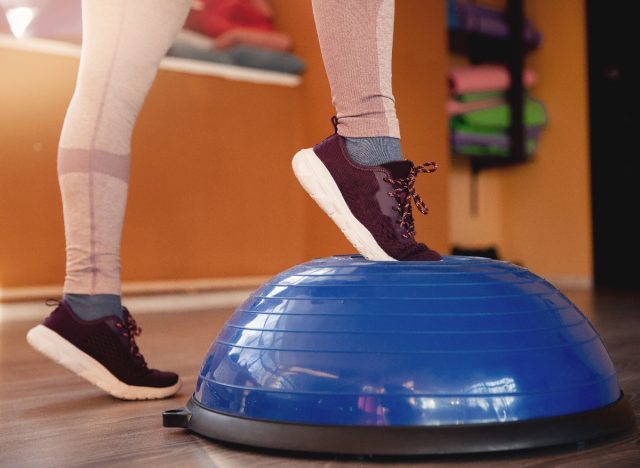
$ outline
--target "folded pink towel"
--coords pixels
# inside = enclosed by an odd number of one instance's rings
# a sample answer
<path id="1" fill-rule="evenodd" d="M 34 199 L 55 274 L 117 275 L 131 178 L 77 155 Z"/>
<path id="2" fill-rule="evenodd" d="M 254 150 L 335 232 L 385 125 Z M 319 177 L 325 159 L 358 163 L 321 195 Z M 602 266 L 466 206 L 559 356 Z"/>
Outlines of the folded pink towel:
<path id="1" fill-rule="evenodd" d="M 508 71 L 504 66 L 494 65 L 481 65 L 458 68 L 454 68 L 449 71 L 448 77 L 449 87 L 452 94 L 461 94 L 481 92 L 507 90 L 510 84 L 510 79 Z M 535 85 L 537 81 L 537 76 L 534 71 L 528 69 L 523 72 L 523 83 L 526 88 Z"/>
<path id="2" fill-rule="evenodd" d="M 506 103 L 505 99 L 489 99 L 477 101 L 463 102 L 457 101 L 453 99 L 448 99 L 446 107 L 449 117 L 469 112 L 497 106 Z"/>

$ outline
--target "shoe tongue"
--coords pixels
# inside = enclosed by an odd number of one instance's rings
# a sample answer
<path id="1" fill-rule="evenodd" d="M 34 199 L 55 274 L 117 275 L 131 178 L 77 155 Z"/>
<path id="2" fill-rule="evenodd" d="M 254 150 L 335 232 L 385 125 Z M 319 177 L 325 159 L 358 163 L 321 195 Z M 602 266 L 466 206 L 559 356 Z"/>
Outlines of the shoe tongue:
<path id="1" fill-rule="evenodd" d="M 397 161 L 393 161 L 386 163 L 382 164 L 381 166 L 387 169 L 391 174 L 394 179 L 402 179 L 408 177 L 409 173 L 413 166 L 412 162 L 408 160 L 401 160 Z"/>
<path id="2" fill-rule="evenodd" d="M 130 336 L 128 339 L 128 344 L 131 345 L 133 344 L 132 355 L 134 360 L 140 365 L 147 368 L 147 364 L 143 356 L 140 354 L 138 346 L 135 340 L 135 336 Z M 124 306 L 122 306 L 123 316 L 123 321 L 125 326 L 129 327 L 129 318 L 132 318 L 132 316 L 128 309 Z M 128 333 L 134 333 L 130 329 Z"/>
<path id="3" fill-rule="evenodd" d="M 131 317 L 131 315 L 127 308 L 124 306 L 122 306 L 122 307 L 123 320 L 126 324 L 128 317 Z"/>

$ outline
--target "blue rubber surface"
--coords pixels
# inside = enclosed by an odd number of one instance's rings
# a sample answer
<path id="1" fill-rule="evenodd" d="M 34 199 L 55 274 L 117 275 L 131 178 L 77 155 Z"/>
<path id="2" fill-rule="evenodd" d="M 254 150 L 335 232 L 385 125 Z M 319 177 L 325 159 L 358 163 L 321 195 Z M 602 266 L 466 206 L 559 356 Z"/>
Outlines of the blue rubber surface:
<path id="1" fill-rule="evenodd" d="M 285 271 L 261 286 L 231 317 L 207 353 L 193 397 L 207 408 L 230 415 L 274 421 L 329 425 L 440 425 L 506 422 L 563 415 L 599 408 L 618 400 L 620 393 L 614 367 L 597 332 L 582 313 L 554 286 L 525 269 L 509 263 L 473 257 L 448 256 L 439 262 L 370 262 L 359 256 L 338 256 L 314 260 Z"/>

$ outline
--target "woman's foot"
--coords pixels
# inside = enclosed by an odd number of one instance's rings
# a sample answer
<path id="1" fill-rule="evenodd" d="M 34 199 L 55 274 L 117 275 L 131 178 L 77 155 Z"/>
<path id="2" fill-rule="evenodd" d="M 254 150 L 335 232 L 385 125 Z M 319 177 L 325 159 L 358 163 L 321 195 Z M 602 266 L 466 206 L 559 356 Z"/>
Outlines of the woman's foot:
<path id="1" fill-rule="evenodd" d="M 141 331 L 127 309 L 123 307 L 124 318 L 110 316 L 94 320 L 83 320 L 78 317 L 64 299 L 45 321 L 28 332 L 27 339 L 30 345 L 43 354 L 117 398 L 128 400 L 158 399 L 172 396 L 181 388 L 181 381 L 176 373 L 149 369 L 134 339 Z"/>
<path id="2" fill-rule="evenodd" d="M 296 176 L 303 187 L 336 224 L 357 250 L 368 260 L 434 261 L 443 259 L 438 253 L 428 248 L 425 244 L 416 242 L 411 203 L 412 198 L 421 213 L 426 214 L 427 209 L 414 190 L 413 184 L 418 173 L 436 171 L 436 163 L 428 163 L 418 166 L 407 160 L 394 161 L 377 166 L 365 166 L 356 163 L 349 157 L 344 138 L 335 133 L 311 149 L 303 149 L 294 156 L 292 164 Z"/>

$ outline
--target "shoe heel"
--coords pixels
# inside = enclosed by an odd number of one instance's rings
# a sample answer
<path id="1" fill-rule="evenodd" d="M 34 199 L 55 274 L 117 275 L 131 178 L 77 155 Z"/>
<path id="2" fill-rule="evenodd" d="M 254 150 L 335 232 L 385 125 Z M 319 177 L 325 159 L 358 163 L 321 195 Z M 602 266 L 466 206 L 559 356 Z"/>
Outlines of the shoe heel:
<path id="1" fill-rule="evenodd" d="M 370 232 L 355 218 L 344 199 L 340 190 L 328 169 L 311 148 L 298 151 L 294 156 L 292 162 L 293 171 L 303 188 L 315 201 L 319 206 L 332 220 L 356 249 L 367 259 L 381 261 L 397 261 L 385 252 L 377 243 Z"/>

